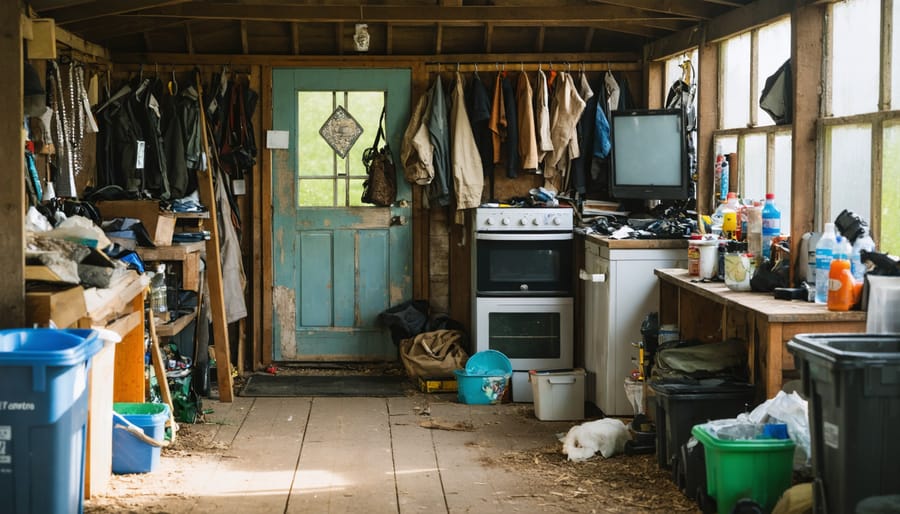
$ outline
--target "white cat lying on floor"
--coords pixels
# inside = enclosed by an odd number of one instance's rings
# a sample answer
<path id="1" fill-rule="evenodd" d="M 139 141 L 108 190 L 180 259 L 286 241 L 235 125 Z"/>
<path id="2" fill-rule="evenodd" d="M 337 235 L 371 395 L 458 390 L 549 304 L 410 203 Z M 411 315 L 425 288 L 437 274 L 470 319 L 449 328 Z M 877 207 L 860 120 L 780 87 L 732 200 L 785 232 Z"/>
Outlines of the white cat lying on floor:
<path id="1" fill-rule="evenodd" d="M 623 453 L 626 441 L 630 438 L 628 430 L 622 421 L 614 418 L 605 418 L 599 420 L 588 422 L 572 427 L 564 437 L 560 439 L 563 443 L 563 453 L 568 455 L 568 459 L 572 461 L 582 461 L 593 457 L 598 450 L 604 458 Z"/>

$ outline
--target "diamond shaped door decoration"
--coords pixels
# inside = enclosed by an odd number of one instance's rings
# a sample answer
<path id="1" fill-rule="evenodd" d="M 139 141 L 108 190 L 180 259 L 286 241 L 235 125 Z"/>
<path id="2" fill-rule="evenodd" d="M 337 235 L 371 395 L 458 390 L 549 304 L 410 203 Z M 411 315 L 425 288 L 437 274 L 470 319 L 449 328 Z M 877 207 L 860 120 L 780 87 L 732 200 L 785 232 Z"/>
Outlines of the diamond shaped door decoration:
<path id="1" fill-rule="evenodd" d="M 341 158 L 345 158 L 354 144 L 363 132 L 363 129 L 350 113 L 341 106 L 338 106 L 322 126 L 319 131 L 320 134 L 327 143 Z"/>

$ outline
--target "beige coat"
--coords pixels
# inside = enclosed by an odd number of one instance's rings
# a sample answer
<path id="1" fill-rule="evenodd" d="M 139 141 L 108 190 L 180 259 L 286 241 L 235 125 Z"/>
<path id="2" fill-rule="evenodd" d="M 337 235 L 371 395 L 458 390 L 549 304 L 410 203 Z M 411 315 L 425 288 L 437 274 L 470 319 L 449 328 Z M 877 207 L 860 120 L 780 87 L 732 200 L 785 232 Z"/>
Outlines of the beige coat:
<path id="1" fill-rule="evenodd" d="M 430 140 L 425 113 L 429 99 L 429 94 L 425 93 L 419 98 L 409 123 L 404 133 L 401 149 L 401 164 L 404 170 L 405 177 L 408 182 L 420 185 L 426 185 L 432 182 L 435 173 L 433 163 L 433 146 Z"/>
<path id="2" fill-rule="evenodd" d="M 450 124 L 451 136 L 451 165 L 453 176 L 457 210 L 474 208 L 480 205 L 484 184 L 483 170 L 480 156 L 478 151 L 465 105 L 463 89 L 463 80 L 458 71 L 455 78 L 455 85 L 451 94 Z"/>
<path id="3" fill-rule="evenodd" d="M 538 162 L 543 162 L 548 154 L 553 151 L 553 146 L 550 135 L 549 95 L 546 74 L 539 69 L 535 106 L 536 144 L 537 142 Z"/>
<path id="4" fill-rule="evenodd" d="M 516 88 L 516 94 L 518 117 L 518 133 L 519 139 L 518 150 L 522 169 L 526 171 L 536 171 L 538 166 L 538 150 L 535 126 L 532 89 L 527 75 L 523 70 L 518 77 Z"/>
<path id="5" fill-rule="evenodd" d="M 557 78 L 557 84 L 555 89 L 550 119 L 551 119 L 550 135 L 554 149 L 546 160 L 545 174 L 549 177 L 566 174 L 568 170 L 568 164 L 571 159 L 579 157 L 580 151 L 577 142 L 577 135 L 576 126 L 585 107 L 585 102 L 579 95 L 571 75 L 562 71 Z"/>

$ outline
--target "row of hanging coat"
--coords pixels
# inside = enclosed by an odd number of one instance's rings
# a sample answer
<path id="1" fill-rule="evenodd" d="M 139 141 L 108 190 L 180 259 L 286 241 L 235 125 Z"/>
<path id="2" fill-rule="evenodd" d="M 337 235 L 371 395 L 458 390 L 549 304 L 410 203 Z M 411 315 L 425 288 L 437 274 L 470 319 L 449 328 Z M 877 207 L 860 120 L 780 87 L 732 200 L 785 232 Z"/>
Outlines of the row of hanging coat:
<path id="1" fill-rule="evenodd" d="M 428 91 L 419 98 L 404 135 L 400 156 L 408 182 L 425 186 L 429 204 L 447 206 L 454 200 L 457 210 L 480 206 L 485 182 L 490 184 L 489 198 L 494 199 L 493 182 L 495 170 L 504 170 L 508 178 L 516 178 L 521 173 L 543 174 L 546 187 L 556 192 L 573 190 L 584 194 L 589 179 L 606 181 L 603 165 L 611 147 L 609 136 L 609 114 L 613 110 L 631 107 L 631 98 L 626 85 L 622 87 L 610 71 L 602 75 L 600 84 L 593 87 L 583 71 L 576 77 L 567 72 L 537 70 L 534 87 L 526 72 L 497 72 L 490 89 L 475 71 L 467 84 L 459 72 L 455 72 L 449 100 L 444 91 L 443 81 L 438 73 Z"/>

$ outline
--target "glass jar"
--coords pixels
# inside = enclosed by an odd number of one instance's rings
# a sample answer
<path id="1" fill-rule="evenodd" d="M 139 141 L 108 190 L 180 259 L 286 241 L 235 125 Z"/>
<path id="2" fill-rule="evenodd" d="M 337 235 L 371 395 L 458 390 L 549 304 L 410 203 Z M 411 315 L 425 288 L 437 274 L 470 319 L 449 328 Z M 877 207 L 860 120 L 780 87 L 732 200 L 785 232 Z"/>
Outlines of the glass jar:
<path id="1" fill-rule="evenodd" d="M 752 276 L 755 271 L 755 262 L 752 255 L 747 252 L 747 242 L 730 241 L 727 246 L 725 255 L 724 274 L 725 285 L 731 290 L 736 291 L 751 291 L 750 281 Z"/>

